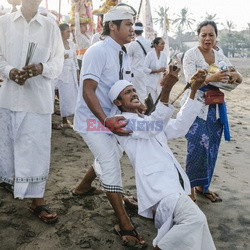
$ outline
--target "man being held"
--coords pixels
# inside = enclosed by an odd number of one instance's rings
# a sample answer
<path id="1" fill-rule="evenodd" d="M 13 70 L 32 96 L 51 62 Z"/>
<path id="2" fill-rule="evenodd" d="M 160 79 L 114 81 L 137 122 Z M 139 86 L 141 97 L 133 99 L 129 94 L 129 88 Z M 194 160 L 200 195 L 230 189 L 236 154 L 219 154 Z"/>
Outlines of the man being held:
<path id="1" fill-rule="evenodd" d="M 38 10 L 41 0 L 22 0 L 22 5 L 21 9 L 13 13 L 0 17 L 0 73 L 3 77 L 4 81 L 0 89 L 0 129 L 1 133 L 0 146 L 0 186 L 10 191 L 14 191 L 14 198 L 32 198 L 32 203 L 30 207 L 30 211 L 44 222 L 49 223 L 54 223 L 57 219 L 57 214 L 53 212 L 46 206 L 44 196 L 46 181 L 48 177 L 50 162 L 51 120 L 51 116 L 53 108 L 51 80 L 57 77 L 61 72 L 63 64 L 63 54 L 64 50 L 59 30 L 55 22 L 51 22 L 48 18 L 38 14 Z"/>
<path id="2" fill-rule="evenodd" d="M 163 80 L 163 87 L 160 99 L 155 111 L 149 116 L 143 116 L 139 114 L 140 101 L 133 85 L 127 81 L 123 80 L 116 82 L 111 88 L 109 95 L 111 101 L 119 108 L 116 113 L 122 115 L 127 120 L 126 130 L 131 133 L 129 136 L 116 136 L 119 142 L 128 156 L 135 171 L 135 175 L 138 203 L 139 208 L 138 213 L 142 216 L 148 218 L 154 218 L 156 228 L 158 229 L 158 233 L 153 242 L 155 249 L 172 249 L 179 250 L 188 249 L 211 250 L 215 249 L 214 243 L 209 230 L 205 216 L 195 203 L 189 198 L 190 190 L 190 182 L 185 172 L 177 161 L 167 144 L 167 140 L 185 135 L 201 109 L 202 105 L 199 101 L 194 100 L 195 94 L 197 90 L 204 85 L 204 81 L 207 73 L 203 70 L 198 71 L 193 77 L 191 87 L 190 97 L 178 113 L 176 119 L 171 119 L 173 112 L 173 106 L 169 104 L 169 97 L 171 89 L 178 80 L 178 75 L 179 69 L 174 72 L 172 64 Z M 113 121 L 108 119 L 106 123 L 113 132 L 120 129 Z M 122 230 L 117 225 L 115 229 L 119 235 Z"/>

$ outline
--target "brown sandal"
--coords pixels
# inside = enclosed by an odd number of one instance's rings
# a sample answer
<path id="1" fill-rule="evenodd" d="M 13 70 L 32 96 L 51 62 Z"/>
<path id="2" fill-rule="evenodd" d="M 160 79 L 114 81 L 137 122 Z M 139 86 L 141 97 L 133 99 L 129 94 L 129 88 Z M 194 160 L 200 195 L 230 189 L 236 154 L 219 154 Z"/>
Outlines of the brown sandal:
<path id="1" fill-rule="evenodd" d="M 44 205 L 39 205 L 41 206 L 37 206 L 34 208 L 29 207 L 29 211 L 37 217 L 43 222 L 47 224 L 53 224 L 57 222 L 58 221 L 58 217 L 56 213 L 51 211 L 52 210 L 48 207 L 50 206 Z M 49 215 L 54 215 L 54 217 L 47 217 L 44 215 L 42 215 L 42 212 L 46 212 L 48 216 Z"/>
<path id="2" fill-rule="evenodd" d="M 142 238 L 137 232 L 135 229 L 131 230 L 121 230 L 119 226 L 120 225 L 115 225 L 114 230 L 114 232 L 118 235 L 119 235 L 123 242 L 123 245 L 126 246 L 136 248 L 142 248 L 147 247 L 147 245 L 145 241 Z M 138 243 L 137 243 L 129 241 L 123 239 L 124 236 L 130 236 L 135 238 L 140 242 Z"/>
<path id="3" fill-rule="evenodd" d="M 196 193 L 197 193 L 204 196 L 212 202 L 214 203 L 217 202 L 222 202 L 222 200 L 217 193 L 210 191 L 203 193 L 204 192 L 196 188 L 195 189 Z"/>

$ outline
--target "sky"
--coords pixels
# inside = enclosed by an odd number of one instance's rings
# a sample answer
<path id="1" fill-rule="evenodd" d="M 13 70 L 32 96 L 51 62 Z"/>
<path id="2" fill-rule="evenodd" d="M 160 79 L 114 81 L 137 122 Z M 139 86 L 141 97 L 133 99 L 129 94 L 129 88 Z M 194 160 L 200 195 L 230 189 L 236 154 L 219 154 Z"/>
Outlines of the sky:
<path id="1" fill-rule="evenodd" d="M 250 23 L 250 17 L 248 4 L 249 0 L 184 0 L 150 0 L 151 9 L 153 18 L 157 16 L 155 10 L 162 6 L 163 7 L 169 7 L 169 18 L 173 19 L 177 18 L 177 14 L 179 14 L 182 8 L 187 8 L 191 18 L 195 19 L 198 23 L 204 19 L 201 18 L 206 16 L 206 13 L 211 14 L 216 14 L 217 19 L 215 20 L 218 24 L 219 29 L 223 28 L 222 23 L 226 24 L 226 21 L 231 21 L 236 25 L 235 30 L 241 30 L 246 28 L 248 23 Z M 71 0 L 61 0 L 61 14 L 68 14 L 70 10 L 70 4 Z M 122 0 L 122 2 L 132 5 L 137 11 L 139 7 L 140 0 Z M 59 0 L 49 0 L 49 9 L 53 9 L 58 11 L 59 5 Z M 104 1 L 97 0 L 93 0 L 93 5 L 94 9 L 99 8 L 100 3 Z M 9 6 L 6 0 L 0 0 L 0 4 L 6 7 Z M 43 0 L 41 5 L 45 7 L 45 0 Z M 193 27 L 194 30 L 196 30 L 196 23 Z M 159 29 L 156 26 L 155 29 Z"/>

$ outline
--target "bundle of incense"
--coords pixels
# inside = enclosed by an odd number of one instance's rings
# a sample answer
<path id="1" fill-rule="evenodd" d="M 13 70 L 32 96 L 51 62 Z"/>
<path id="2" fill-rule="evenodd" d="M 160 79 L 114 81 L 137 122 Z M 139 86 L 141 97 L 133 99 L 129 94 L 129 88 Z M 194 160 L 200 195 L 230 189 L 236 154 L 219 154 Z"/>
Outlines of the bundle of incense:
<path id="1" fill-rule="evenodd" d="M 37 47 L 37 43 L 32 42 L 30 43 L 29 44 L 27 53 L 26 58 L 25 66 L 29 65 L 32 59 L 34 54 Z"/>

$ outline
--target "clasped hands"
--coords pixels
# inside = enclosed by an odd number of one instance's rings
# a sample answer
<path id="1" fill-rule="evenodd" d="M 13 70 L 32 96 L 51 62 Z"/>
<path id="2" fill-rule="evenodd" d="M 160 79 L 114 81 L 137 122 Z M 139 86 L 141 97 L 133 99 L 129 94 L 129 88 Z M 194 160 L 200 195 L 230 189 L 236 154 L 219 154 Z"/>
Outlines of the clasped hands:
<path id="1" fill-rule="evenodd" d="M 9 76 L 10 79 L 20 85 L 24 85 L 27 79 L 37 76 L 41 74 L 42 74 L 43 68 L 42 64 L 41 63 L 39 64 L 33 64 L 23 67 L 22 70 L 21 70 L 14 68 L 10 71 Z"/>

